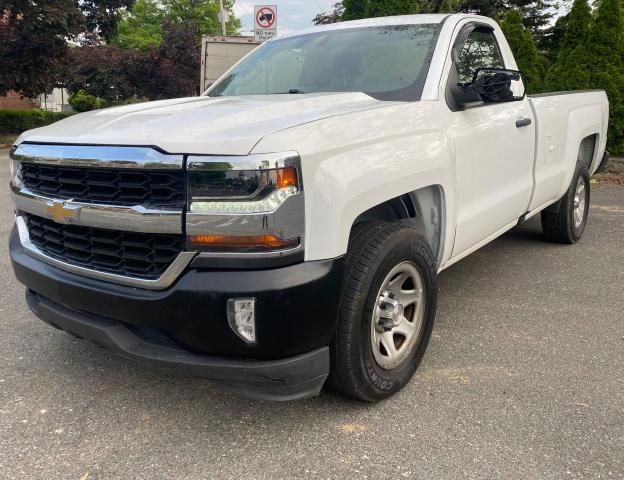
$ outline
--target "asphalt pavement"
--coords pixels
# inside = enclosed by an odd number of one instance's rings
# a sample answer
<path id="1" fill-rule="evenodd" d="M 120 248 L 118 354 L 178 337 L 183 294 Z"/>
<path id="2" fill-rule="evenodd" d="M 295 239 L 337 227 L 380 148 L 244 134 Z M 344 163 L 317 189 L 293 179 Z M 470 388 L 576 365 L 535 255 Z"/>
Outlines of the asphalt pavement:
<path id="1" fill-rule="evenodd" d="M 596 185 L 586 237 L 576 247 L 546 244 L 534 219 L 442 273 L 438 320 L 423 364 L 408 387 L 394 398 L 377 405 L 362 405 L 329 391 L 317 398 L 288 404 L 265 403 L 240 398 L 199 379 L 181 377 L 127 361 L 49 327 L 35 318 L 24 305 L 22 288 L 13 277 L 7 251 L 7 238 L 13 222 L 8 186 L 6 151 L 0 151 L 0 479 L 365 479 L 484 478 L 529 479 L 624 478 L 624 187 Z"/>

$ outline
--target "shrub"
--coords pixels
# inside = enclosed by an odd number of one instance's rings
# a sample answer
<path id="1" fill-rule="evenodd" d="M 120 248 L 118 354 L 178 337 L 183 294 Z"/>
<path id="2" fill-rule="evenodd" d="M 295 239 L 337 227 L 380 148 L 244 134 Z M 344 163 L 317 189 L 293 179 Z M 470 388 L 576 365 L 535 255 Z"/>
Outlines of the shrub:
<path id="1" fill-rule="evenodd" d="M 6 109 L 0 109 L 0 133 L 14 133 L 18 134 L 30 129 L 45 126 L 74 114 L 73 112 L 50 112 L 36 109 L 30 110 Z"/>
<path id="2" fill-rule="evenodd" d="M 88 94 L 85 90 L 80 90 L 74 94 L 69 97 L 69 103 L 73 108 L 77 112 L 84 112 L 96 109 L 102 108 L 104 105 L 104 101 L 98 97 Z"/>

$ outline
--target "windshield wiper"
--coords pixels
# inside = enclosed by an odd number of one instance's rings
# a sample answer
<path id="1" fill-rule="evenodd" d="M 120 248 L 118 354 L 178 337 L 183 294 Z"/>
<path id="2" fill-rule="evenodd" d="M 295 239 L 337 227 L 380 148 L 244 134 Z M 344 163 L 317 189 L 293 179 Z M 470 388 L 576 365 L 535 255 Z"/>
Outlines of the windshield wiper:
<path id="1" fill-rule="evenodd" d="M 304 91 L 296 88 L 294 88 L 284 92 L 276 92 L 266 93 L 269 95 L 277 95 L 296 94 L 304 94 L 308 93 Z"/>

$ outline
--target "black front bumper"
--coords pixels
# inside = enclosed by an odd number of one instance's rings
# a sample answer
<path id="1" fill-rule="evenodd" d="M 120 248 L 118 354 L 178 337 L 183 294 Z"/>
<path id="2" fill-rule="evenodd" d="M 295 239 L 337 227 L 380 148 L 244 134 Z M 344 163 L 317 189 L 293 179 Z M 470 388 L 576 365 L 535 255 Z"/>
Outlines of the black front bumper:
<path id="1" fill-rule="evenodd" d="M 72 274 L 46 264 L 27 255 L 14 231 L 10 241 L 11 259 L 16 276 L 27 288 L 27 301 L 33 312 L 47 323 L 89 340 L 127 357 L 170 368 L 215 381 L 255 398 L 288 400 L 310 396 L 319 392 L 329 372 L 329 357 L 328 346 L 335 332 L 339 293 L 342 277 L 342 259 L 318 262 L 307 262 L 275 269 L 247 271 L 207 270 L 192 267 L 167 291 L 152 291 L 117 285 Z M 233 297 L 254 297 L 257 301 L 257 343 L 249 346 L 233 332 L 227 322 L 226 301 Z"/>

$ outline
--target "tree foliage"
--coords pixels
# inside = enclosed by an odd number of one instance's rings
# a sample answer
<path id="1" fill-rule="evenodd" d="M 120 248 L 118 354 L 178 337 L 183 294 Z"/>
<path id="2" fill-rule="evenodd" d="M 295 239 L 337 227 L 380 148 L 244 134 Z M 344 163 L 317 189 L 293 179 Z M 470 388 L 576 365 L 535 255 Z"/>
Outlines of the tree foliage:
<path id="1" fill-rule="evenodd" d="M 131 11 L 124 14 L 118 26 L 118 30 L 117 35 L 113 38 L 113 43 L 124 48 L 144 50 L 150 47 L 156 47 L 160 45 L 162 41 L 162 24 L 164 19 L 165 13 L 157 0 L 137 0 Z"/>
<path id="2" fill-rule="evenodd" d="M 152 99 L 162 99 L 198 95 L 198 81 L 200 74 L 200 45 L 196 42 L 195 29 L 171 22 L 166 22 L 163 26 L 163 41 L 159 48 L 148 51 L 142 62 L 143 67 L 137 86 L 137 91 L 140 96 Z"/>
<path id="3" fill-rule="evenodd" d="M 99 35 L 108 42 L 116 33 L 118 23 L 122 16 L 122 12 L 132 7 L 135 0 L 79 0 L 78 3 L 85 19 L 88 31 Z"/>
<path id="4" fill-rule="evenodd" d="M 129 98 L 138 93 L 136 80 L 140 77 L 142 55 L 139 51 L 127 50 L 111 45 L 103 45 L 92 41 L 89 45 L 71 48 L 68 64 L 68 68 L 65 74 L 64 83 L 71 94 L 82 91 L 89 95 L 102 99 L 108 106 Z"/>
<path id="5" fill-rule="evenodd" d="M 103 100 L 106 105 L 116 105 L 134 97 L 147 98 L 152 100 L 196 95 L 198 91 L 198 81 L 200 74 L 200 45 L 196 39 L 196 27 L 165 21 L 162 27 L 163 38 L 160 45 L 142 50 L 120 48 L 116 45 L 106 45 L 94 40 L 86 45 L 71 49 L 69 67 L 66 73 L 65 84 L 71 93 L 81 92 Z"/>
<path id="6" fill-rule="evenodd" d="M 552 64 L 556 62 L 560 49 L 561 49 L 567 26 L 569 15 L 564 15 L 559 17 L 553 25 L 545 31 L 538 46 L 543 52 L 549 63 Z"/>
<path id="7" fill-rule="evenodd" d="M 4 13 L 0 21 L 0 94 L 4 94 L 9 90 L 15 90 L 29 96 L 51 91 L 56 85 L 63 69 L 64 61 L 68 49 L 67 38 L 75 38 L 84 28 L 84 20 L 75 0 L 36 1 L 28 0 L 0 0 L 0 12 Z"/>
<path id="8" fill-rule="evenodd" d="M 508 41 L 520 70 L 524 73 L 527 84 L 527 91 L 530 93 L 536 93 L 541 91 L 544 72 L 540 67 L 539 55 L 531 33 L 523 27 L 521 13 L 515 9 L 507 12 L 501 23 L 501 27 Z"/>
<path id="9" fill-rule="evenodd" d="M 57 86 L 64 85 L 73 93 L 81 92 L 100 99 L 108 105 L 119 103 L 133 97 L 164 98 L 196 94 L 199 76 L 201 35 L 221 33 L 221 28 L 218 20 L 219 0 L 97 0 L 0 0 L 0 70 L 0 95 L 14 89 L 30 97 L 50 91 Z M 241 25 L 232 13 L 228 26 L 228 33 L 235 33 Z M 224 7 L 232 12 L 234 0 L 224 0 Z"/>
<path id="10" fill-rule="evenodd" d="M 567 17 L 566 24 L 566 29 L 558 53 L 557 60 L 548 73 L 546 79 L 546 88 L 553 91 L 559 91 L 571 88 L 577 88 L 573 85 L 578 81 L 578 75 L 570 76 L 570 73 L 578 68 L 577 62 L 579 54 L 584 52 L 578 51 L 579 47 L 586 42 L 592 22 L 592 13 L 587 0 L 575 0 L 572 8 Z M 577 52 L 572 58 L 571 55 L 575 52 Z"/>
<path id="11" fill-rule="evenodd" d="M 323 25 L 332 24 L 340 21 L 344 14 L 345 8 L 342 2 L 338 2 L 333 5 L 331 10 L 326 12 L 321 12 L 312 20 L 313 24 L 318 25 Z"/>
<path id="12" fill-rule="evenodd" d="M 134 48 L 143 50 L 160 45 L 163 39 L 163 23 L 166 19 L 169 24 L 183 26 L 193 31 L 199 43 L 202 34 L 221 34 L 221 25 L 218 19 L 219 5 L 218 0 L 137 0 L 132 10 L 124 13 L 118 28 L 118 33 L 113 39 L 113 43 L 124 48 Z M 224 7 L 231 15 L 226 29 L 229 35 L 236 33 L 240 27 L 240 22 L 233 14 L 233 0 L 224 0 Z"/>
<path id="13" fill-rule="evenodd" d="M 366 18 L 366 12 L 368 0 L 343 0 L 344 12 L 341 19 L 342 21 L 346 21 L 359 19 Z"/>
<path id="14" fill-rule="evenodd" d="M 602 0 L 593 18 L 586 2 L 577 0 L 570 15 L 566 32 L 557 62 L 550 71 L 547 80 L 548 89 L 558 90 L 604 89 L 610 99 L 611 119 L 609 129 L 609 145 L 612 150 L 622 152 L 624 148 L 624 16 L 621 0 Z"/>
<path id="15" fill-rule="evenodd" d="M 83 112 L 90 111 L 96 109 L 102 108 L 104 104 L 103 100 L 98 97 L 89 94 L 83 90 L 79 90 L 79 91 L 69 97 L 69 103 L 76 112 Z"/>
<path id="16" fill-rule="evenodd" d="M 438 13 L 455 13 L 458 11 L 460 0 L 442 0 L 438 9 L 437 8 Z"/>
<path id="17" fill-rule="evenodd" d="M 369 0 L 366 6 L 365 13 L 367 17 L 378 17 L 409 14 L 417 14 L 421 10 L 419 1 L 415 0 Z"/>

